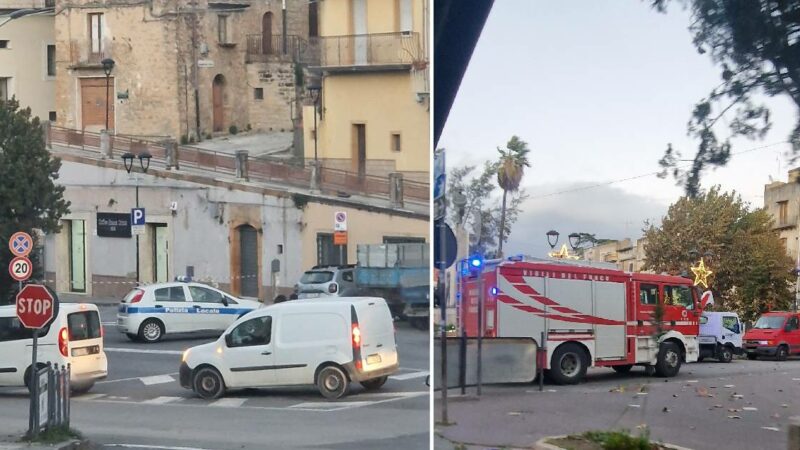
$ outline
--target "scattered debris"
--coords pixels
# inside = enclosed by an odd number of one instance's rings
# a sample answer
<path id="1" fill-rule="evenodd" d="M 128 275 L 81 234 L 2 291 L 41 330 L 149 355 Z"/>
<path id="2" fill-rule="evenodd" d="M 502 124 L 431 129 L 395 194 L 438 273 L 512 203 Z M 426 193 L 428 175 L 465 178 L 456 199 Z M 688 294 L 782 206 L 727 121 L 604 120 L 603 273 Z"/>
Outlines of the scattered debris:
<path id="1" fill-rule="evenodd" d="M 743 399 L 743 395 L 734 393 L 731 397 L 737 399 Z"/>
<path id="2" fill-rule="evenodd" d="M 615 388 L 613 388 L 608 392 L 619 393 L 624 393 L 625 391 L 625 386 L 620 385 Z"/>
<path id="3" fill-rule="evenodd" d="M 507 414 L 510 416 L 520 416 L 523 414 L 520 412 L 508 412 Z"/>
<path id="4" fill-rule="evenodd" d="M 776 414 L 772 414 L 770 417 L 774 419 L 778 419 L 782 417 L 781 416 L 779 413 L 774 413 Z"/>
<path id="5" fill-rule="evenodd" d="M 724 406 L 720 404 L 716 404 L 715 406 L 714 404 L 714 408 L 721 408 Z"/>
<path id="6" fill-rule="evenodd" d="M 726 388 L 733 388 L 736 386 L 732 384 L 728 384 L 728 385 L 723 386 Z"/>
<path id="7" fill-rule="evenodd" d="M 688 380 L 687 383 L 697 383 L 700 381 L 698 380 Z"/>
<path id="8" fill-rule="evenodd" d="M 743 407 L 742 409 L 745 411 L 758 411 L 758 408 L 754 407 Z"/>
<path id="9" fill-rule="evenodd" d="M 635 408 L 640 408 L 641 406 L 642 405 L 634 404 L 629 404 L 628 407 Z"/>
<path id="10" fill-rule="evenodd" d="M 730 409 L 729 407 L 728 412 L 734 413 L 737 412 L 741 412 L 741 409 L 731 408 Z"/>
<path id="11" fill-rule="evenodd" d="M 731 415 L 727 417 L 730 419 L 741 419 L 741 417 L 737 415 Z"/>
<path id="12" fill-rule="evenodd" d="M 671 395 L 675 398 L 676 398 L 679 396 L 676 394 Z"/>
<path id="13" fill-rule="evenodd" d="M 790 406 L 787 404 L 782 404 L 781 406 L 784 408 L 788 408 Z"/>
<path id="14" fill-rule="evenodd" d="M 669 407 L 664 407 L 662 410 L 662 412 L 666 413 L 670 411 L 668 408 Z"/>
<path id="15" fill-rule="evenodd" d="M 779 432 L 780 430 L 780 428 L 776 427 L 760 427 L 765 430 Z"/>

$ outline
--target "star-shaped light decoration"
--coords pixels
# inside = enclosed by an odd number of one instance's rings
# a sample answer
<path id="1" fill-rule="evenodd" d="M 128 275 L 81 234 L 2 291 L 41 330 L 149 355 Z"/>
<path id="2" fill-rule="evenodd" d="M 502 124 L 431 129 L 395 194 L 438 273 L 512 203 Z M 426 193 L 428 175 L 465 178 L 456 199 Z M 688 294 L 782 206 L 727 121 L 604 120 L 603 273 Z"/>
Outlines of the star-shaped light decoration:
<path id="1" fill-rule="evenodd" d="M 566 244 L 563 244 L 559 252 L 549 252 L 548 254 L 551 258 L 562 259 L 571 259 L 576 260 L 580 258 L 574 255 L 570 255 Z"/>
<path id="2" fill-rule="evenodd" d="M 708 288 L 708 277 L 714 273 L 705 267 L 703 258 L 701 258 L 697 266 L 690 267 L 693 273 L 694 273 L 695 277 L 694 285 L 696 286 L 701 285 L 706 288 Z"/>

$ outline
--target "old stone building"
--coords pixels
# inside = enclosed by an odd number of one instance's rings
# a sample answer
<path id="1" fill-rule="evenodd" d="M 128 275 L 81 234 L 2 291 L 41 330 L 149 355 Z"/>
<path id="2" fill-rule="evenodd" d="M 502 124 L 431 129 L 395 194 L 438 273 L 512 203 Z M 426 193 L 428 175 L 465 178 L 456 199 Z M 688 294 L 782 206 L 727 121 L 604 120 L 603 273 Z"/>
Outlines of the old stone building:
<path id="1" fill-rule="evenodd" d="M 797 261 L 800 248 L 800 168 L 789 170 L 787 182 L 774 181 L 764 187 L 764 207 L 773 219 L 773 229 L 778 232 L 787 253 L 793 260 Z"/>
<path id="2" fill-rule="evenodd" d="M 298 108 L 303 90 L 297 83 L 303 72 L 300 63 L 314 57 L 307 40 L 316 26 L 316 4 L 305 1 L 262 1 L 152 0 L 143 2 L 77 0 L 56 7 L 55 30 L 57 57 L 56 108 L 59 126 L 96 132 L 106 128 L 118 135 L 159 136 L 190 140 L 241 130 L 292 130 L 298 122 Z M 113 68 L 101 64 L 106 59 L 114 60 Z"/>

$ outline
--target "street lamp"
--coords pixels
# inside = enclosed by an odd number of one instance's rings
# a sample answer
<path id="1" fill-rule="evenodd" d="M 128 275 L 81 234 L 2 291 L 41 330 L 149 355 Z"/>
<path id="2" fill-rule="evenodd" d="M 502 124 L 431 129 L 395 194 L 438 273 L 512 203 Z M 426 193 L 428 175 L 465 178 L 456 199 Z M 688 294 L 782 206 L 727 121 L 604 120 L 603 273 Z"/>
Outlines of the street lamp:
<path id="1" fill-rule="evenodd" d="M 551 249 L 554 249 L 558 241 L 560 233 L 554 230 L 551 230 L 546 233 L 549 245 L 551 246 Z"/>
<path id="2" fill-rule="evenodd" d="M 574 233 L 569 234 L 568 237 L 569 242 L 571 247 L 572 247 L 573 251 L 576 251 L 580 242 L 581 235 L 578 233 Z"/>
<path id="3" fill-rule="evenodd" d="M 147 173 L 152 156 L 149 152 L 144 151 L 135 156 L 132 152 L 127 152 L 122 155 L 123 162 L 126 172 L 130 175 L 134 168 L 134 159 L 138 159 L 142 173 Z M 140 272 L 139 249 L 139 234 L 136 234 L 136 277 L 137 285 L 140 281 Z M 135 194 L 135 207 L 139 209 L 139 181 L 136 177 Z"/>
<path id="4" fill-rule="evenodd" d="M 102 67 L 106 77 L 106 100 L 105 123 L 105 130 L 108 131 L 109 125 L 109 97 L 110 75 L 113 70 L 115 65 L 115 61 L 110 58 L 106 58 L 101 61 Z"/>
<path id="5" fill-rule="evenodd" d="M 318 80 L 314 80 L 307 88 L 310 94 L 312 100 L 314 104 L 314 160 L 316 165 L 318 158 L 318 153 L 317 144 L 318 140 L 317 121 L 317 116 L 318 112 L 321 93 L 321 86 Z"/>

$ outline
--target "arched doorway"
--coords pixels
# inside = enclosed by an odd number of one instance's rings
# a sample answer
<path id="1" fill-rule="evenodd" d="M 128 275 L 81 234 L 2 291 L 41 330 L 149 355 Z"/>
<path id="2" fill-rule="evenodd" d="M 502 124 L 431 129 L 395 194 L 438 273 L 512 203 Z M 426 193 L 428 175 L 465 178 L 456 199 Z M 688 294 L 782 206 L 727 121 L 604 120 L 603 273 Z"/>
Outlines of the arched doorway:
<path id="1" fill-rule="evenodd" d="M 259 255 L 258 240 L 258 233 L 256 229 L 249 225 L 243 225 L 237 228 L 239 236 L 239 249 L 240 267 L 239 275 L 241 279 L 239 296 L 246 297 L 258 298 L 259 294 L 258 259 Z"/>
<path id="2" fill-rule="evenodd" d="M 273 27 L 273 16 L 272 12 L 266 12 L 262 18 L 262 50 L 263 54 L 272 54 L 274 50 L 273 49 L 273 37 L 272 33 Z"/>
<path id="3" fill-rule="evenodd" d="M 224 125 L 224 104 L 223 100 L 224 96 L 224 90 L 225 80 L 223 74 L 217 74 L 213 80 L 212 93 L 213 117 L 213 131 L 218 132 L 223 131 Z"/>

